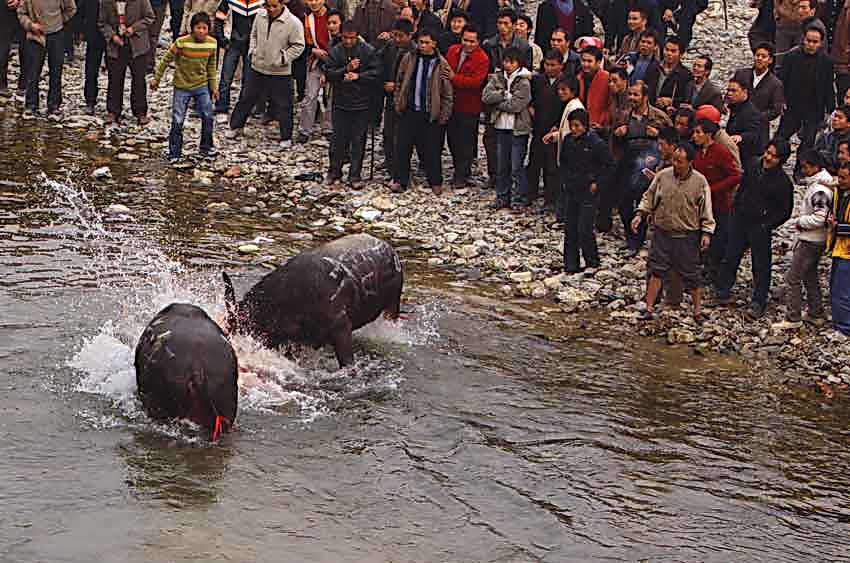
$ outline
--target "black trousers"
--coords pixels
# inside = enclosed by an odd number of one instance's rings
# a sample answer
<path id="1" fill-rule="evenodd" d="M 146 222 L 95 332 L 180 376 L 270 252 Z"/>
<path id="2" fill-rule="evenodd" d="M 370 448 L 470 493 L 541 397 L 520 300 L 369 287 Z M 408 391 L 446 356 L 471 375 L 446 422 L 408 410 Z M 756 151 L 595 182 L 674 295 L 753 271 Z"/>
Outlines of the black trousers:
<path id="1" fill-rule="evenodd" d="M 26 86 L 26 65 L 24 64 L 25 42 L 25 33 L 19 22 L 15 12 L 9 10 L 4 7 L 0 7 L 0 88 L 8 88 L 8 68 L 12 43 L 17 41 L 18 45 L 19 63 L 21 71 L 19 75 L 17 88 L 22 91 Z"/>
<path id="2" fill-rule="evenodd" d="M 147 87 L 145 76 L 148 60 L 148 53 L 133 57 L 128 43 L 119 50 L 117 58 L 107 57 L 108 82 L 107 95 L 107 111 L 120 117 L 123 109 L 123 97 L 126 74 L 129 67 L 131 77 L 130 104 L 132 114 L 138 118 L 146 116 L 148 111 L 147 94 Z"/>
<path id="3" fill-rule="evenodd" d="M 65 34 L 61 31 L 46 35 L 46 47 L 35 41 L 28 40 L 25 47 L 28 51 L 26 56 L 28 71 L 25 106 L 32 111 L 37 111 L 39 104 L 39 85 L 45 59 L 48 59 L 49 83 L 47 100 L 48 112 L 54 112 L 58 110 L 62 101 L 62 73 L 64 58 Z"/>
<path id="4" fill-rule="evenodd" d="M 800 167 L 799 156 L 814 146 L 815 139 L 823 121 L 822 115 L 812 111 L 802 111 L 796 108 L 787 107 L 780 120 L 779 127 L 775 136 L 788 140 L 793 135 L 797 133 L 800 140 L 800 144 L 797 152 L 797 162 L 795 166 L 795 171 L 799 171 Z"/>
<path id="5" fill-rule="evenodd" d="M 395 165 L 395 159 L 397 139 L 397 127 L 398 115 L 395 110 L 393 97 L 387 97 L 385 103 L 383 123 L 383 149 L 387 171 L 392 179 L 397 179 L 397 168 Z"/>
<path id="6" fill-rule="evenodd" d="M 101 33 L 95 33 L 88 36 L 86 42 L 85 67 L 84 98 L 87 105 L 92 105 L 96 104 L 99 92 L 98 79 L 105 52 L 106 45 L 104 37 Z"/>
<path id="7" fill-rule="evenodd" d="M 454 169 L 453 176 L 456 182 L 466 182 L 470 177 L 472 163 L 475 157 L 479 114 L 456 112 L 449 119 L 446 129 L 446 135 L 450 152 L 452 156 Z"/>
<path id="8" fill-rule="evenodd" d="M 340 178 L 342 174 L 342 164 L 346 155 L 350 153 L 349 179 L 353 181 L 360 181 L 365 150 L 370 114 L 365 110 L 346 110 L 333 106 L 332 111 L 332 127 L 333 133 L 331 147 L 331 153 L 329 173 L 330 178 Z"/>
<path id="9" fill-rule="evenodd" d="M 170 18 L 170 28 L 172 36 L 172 40 L 175 41 L 180 35 L 180 30 L 184 13 L 184 0 L 169 0 Z"/>
<path id="10" fill-rule="evenodd" d="M 539 193 L 540 176 L 542 172 L 544 187 L 544 199 L 547 204 L 553 204 L 560 193 L 560 182 L 557 164 L 557 143 L 544 144 L 542 140 L 543 133 L 533 135 L 530 147 L 529 162 L 527 169 L 529 196 L 529 201 L 536 199 Z"/>
<path id="11" fill-rule="evenodd" d="M 243 72 L 243 90 L 231 116 L 230 123 L 230 129 L 240 129 L 244 126 L 250 113 L 263 94 L 268 95 L 270 110 L 273 117 L 279 124 L 281 140 L 291 140 L 293 127 L 292 80 L 291 76 L 283 76 L 262 74 L 252 68 L 247 75 Z"/>
<path id="12" fill-rule="evenodd" d="M 410 179 L 410 168 L 412 153 L 415 146 L 424 164 L 427 180 L 431 186 L 443 185 L 441 156 L 443 139 L 445 132 L 445 126 L 430 121 L 430 114 L 426 112 L 407 111 L 400 116 L 397 134 L 398 141 L 396 158 L 399 184 L 403 187 L 407 187 Z"/>
<path id="13" fill-rule="evenodd" d="M 565 237 L 563 254 L 564 266 L 567 271 L 578 271 L 580 267 L 580 256 L 584 257 L 586 267 L 599 267 L 599 256 L 594 231 L 598 199 L 598 195 L 590 192 L 589 186 L 568 185 L 565 183 L 563 188 L 565 200 Z"/>

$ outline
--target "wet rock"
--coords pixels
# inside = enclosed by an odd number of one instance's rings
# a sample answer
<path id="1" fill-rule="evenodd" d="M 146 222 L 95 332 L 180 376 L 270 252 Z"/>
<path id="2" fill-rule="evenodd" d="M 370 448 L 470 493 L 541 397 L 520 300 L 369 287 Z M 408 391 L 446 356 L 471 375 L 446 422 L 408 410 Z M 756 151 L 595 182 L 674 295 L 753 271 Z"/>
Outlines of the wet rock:
<path id="1" fill-rule="evenodd" d="M 672 345 L 679 344 L 689 344 L 696 341 L 696 337 L 690 330 L 679 327 L 673 327 L 668 330 L 667 335 L 667 342 Z"/>
<path id="2" fill-rule="evenodd" d="M 369 207 L 362 207 L 355 210 L 354 217 L 362 219 L 369 222 L 374 221 L 382 216 L 383 212 L 377 209 Z"/>
<path id="3" fill-rule="evenodd" d="M 91 176 L 96 179 L 103 179 L 112 178 L 112 174 L 109 167 L 101 167 L 96 169 L 92 172 Z"/>
<path id="4" fill-rule="evenodd" d="M 396 210 L 397 206 L 389 197 L 380 195 L 375 197 L 370 201 L 370 205 L 376 209 L 380 211 L 385 212 Z"/>
<path id="5" fill-rule="evenodd" d="M 239 246 L 237 250 L 241 254 L 249 254 L 256 253 L 260 251 L 260 247 L 255 244 L 244 244 Z"/>
<path id="6" fill-rule="evenodd" d="M 523 272 L 517 272 L 511 273 L 509 277 L 512 281 L 517 282 L 531 282 L 534 276 L 531 272 L 525 271 Z"/>
<path id="7" fill-rule="evenodd" d="M 130 208 L 122 204 L 110 204 L 105 210 L 106 214 L 113 215 L 130 214 L 131 212 Z"/>
<path id="8" fill-rule="evenodd" d="M 474 245 L 463 245 L 456 250 L 456 254 L 461 257 L 467 259 L 476 258 L 480 253 L 480 248 Z"/>

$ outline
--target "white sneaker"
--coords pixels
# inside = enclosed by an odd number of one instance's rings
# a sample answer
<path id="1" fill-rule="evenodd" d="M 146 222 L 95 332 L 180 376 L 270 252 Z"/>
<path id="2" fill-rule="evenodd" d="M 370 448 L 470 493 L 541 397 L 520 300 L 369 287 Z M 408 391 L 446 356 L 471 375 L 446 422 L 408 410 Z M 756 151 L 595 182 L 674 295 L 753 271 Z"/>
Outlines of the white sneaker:
<path id="1" fill-rule="evenodd" d="M 224 137 L 227 139 L 234 139 L 240 136 L 243 130 L 239 129 L 229 129 L 224 133 Z"/>
<path id="2" fill-rule="evenodd" d="M 288 149 L 292 147 L 292 141 L 290 140 L 283 140 L 279 142 L 279 147 L 282 149 Z"/>
<path id="3" fill-rule="evenodd" d="M 224 124 L 228 123 L 229 119 L 229 118 L 228 114 L 224 113 L 220 113 L 216 114 L 216 123 L 220 124 Z"/>

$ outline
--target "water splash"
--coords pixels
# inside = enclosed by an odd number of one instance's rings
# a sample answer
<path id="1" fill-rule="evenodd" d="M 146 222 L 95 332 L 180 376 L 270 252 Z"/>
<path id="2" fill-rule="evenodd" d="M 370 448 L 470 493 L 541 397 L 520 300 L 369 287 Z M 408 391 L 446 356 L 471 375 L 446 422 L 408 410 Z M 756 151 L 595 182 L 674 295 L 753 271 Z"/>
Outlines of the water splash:
<path id="1" fill-rule="evenodd" d="M 118 414 L 81 411 L 79 416 L 92 428 L 109 428 L 121 423 L 133 426 L 139 424 L 170 435 L 183 432 L 173 426 L 153 424 L 146 417 L 137 398 L 133 359 L 136 342 L 151 318 L 164 307 L 173 302 L 193 303 L 206 311 L 213 319 L 220 320 L 224 317 L 223 291 L 218 272 L 191 269 L 171 258 L 155 242 L 155 224 L 138 222 L 127 216 L 114 223 L 98 209 L 83 187 L 70 181 L 60 182 L 43 177 L 42 186 L 62 212 L 52 226 L 89 258 L 87 265 L 109 318 L 97 320 L 97 332 L 84 337 L 77 351 L 66 363 L 81 376 L 74 390 L 99 396 L 109 400 Z M 294 357 L 287 357 L 277 350 L 269 350 L 249 337 L 237 336 L 231 339 L 240 363 L 240 411 L 272 415 L 294 412 L 304 424 L 333 413 L 347 402 L 364 397 L 382 396 L 396 391 L 402 379 L 400 362 L 386 359 L 393 357 L 391 347 L 426 345 L 437 338 L 437 319 L 441 308 L 430 305 L 419 309 L 411 320 L 393 323 L 382 319 L 358 331 L 354 337 L 367 349 L 359 352 L 356 364 L 340 371 L 330 351 L 296 350 Z"/>

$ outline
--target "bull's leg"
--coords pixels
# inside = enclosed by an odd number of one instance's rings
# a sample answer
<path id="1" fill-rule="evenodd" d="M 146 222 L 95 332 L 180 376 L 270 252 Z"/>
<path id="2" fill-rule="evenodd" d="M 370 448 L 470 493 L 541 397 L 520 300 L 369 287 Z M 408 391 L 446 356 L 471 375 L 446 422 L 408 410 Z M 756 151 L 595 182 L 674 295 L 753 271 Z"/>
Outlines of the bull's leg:
<path id="1" fill-rule="evenodd" d="M 350 321 L 346 318 L 345 322 L 341 322 L 335 327 L 333 337 L 333 343 L 337 360 L 340 367 L 344 367 L 349 364 L 353 363 L 353 346 L 352 329 Z"/>

